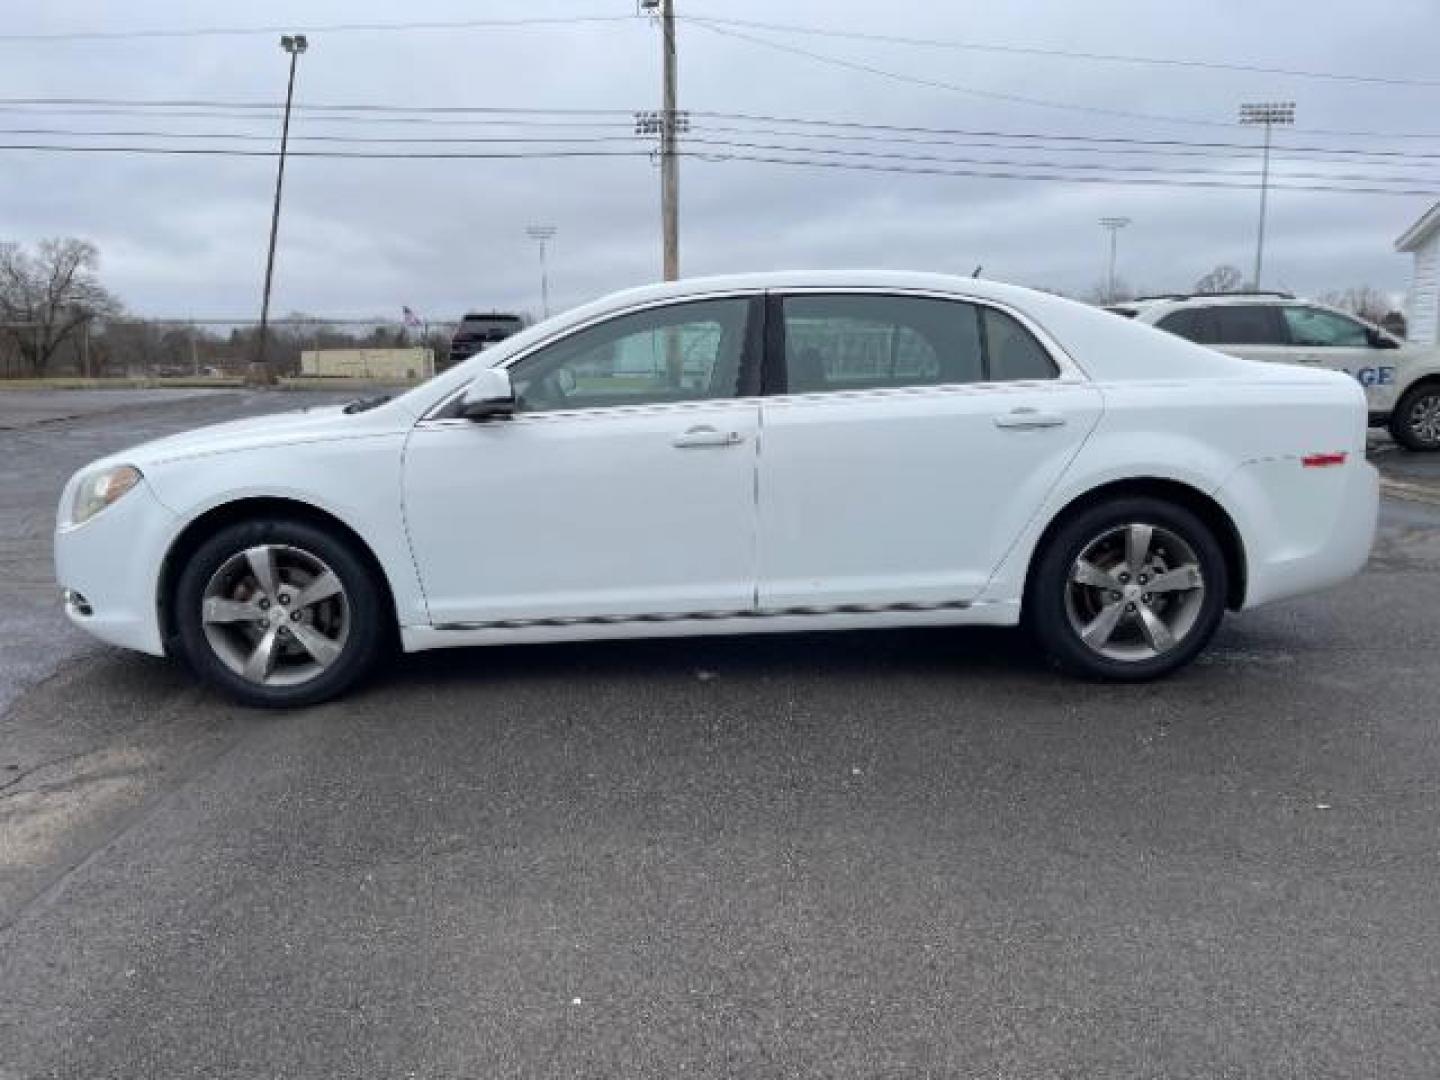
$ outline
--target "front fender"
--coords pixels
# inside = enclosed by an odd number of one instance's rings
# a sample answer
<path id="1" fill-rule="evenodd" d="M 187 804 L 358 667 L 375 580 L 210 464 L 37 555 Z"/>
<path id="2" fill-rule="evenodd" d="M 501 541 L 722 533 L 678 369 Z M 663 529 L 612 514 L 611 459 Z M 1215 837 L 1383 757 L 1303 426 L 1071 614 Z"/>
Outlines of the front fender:
<path id="1" fill-rule="evenodd" d="M 249 449 L 152 465 L 147 476 L 157 499 L 175 515 L 173 530 L 166 543 L 167 551 L 189 526 L 213 510 L 246 499 L 280 499 L 307 505 L 342 522 L 365 541 L 387 578 L 401 625 L 429 623 L 428 609 L 406 536 L 401 497 L 402 458 L 405 436 L 401 434 Z"/>

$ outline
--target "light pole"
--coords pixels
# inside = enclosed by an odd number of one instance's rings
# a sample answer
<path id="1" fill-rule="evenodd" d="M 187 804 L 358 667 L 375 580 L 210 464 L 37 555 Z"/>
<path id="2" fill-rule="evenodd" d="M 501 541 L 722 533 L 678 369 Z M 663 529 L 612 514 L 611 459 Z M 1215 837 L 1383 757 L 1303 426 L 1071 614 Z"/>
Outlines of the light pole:
<path id="1" fill-rule="evenodd" d="M 1290 125 L 1294 124 L 1295 102 L 1265 102 L 1261 103 L 1245 103 L 1240 106 L 1239 122 L 1243 125 L 1264 125 L 1264 136 L 1261 191 L 1259 217 L 1252 289 L 1259 290 L 1261 286 L 1268 188 L 1270 151 L 1273 125 Z"/>
<path id="2" fill-rule="evenodd" d="M 1109 256 L 1107 280 L 1107 300 L 1113 302 L 1116 298 L 1117 285 L 1116 272 L 1117 236 L 1119 231 L 1130 224 L 1132 219 L 1125 217 L 1106 217 L 1099 219 L 1099 224 L 1110 233 L 1109 248 Z"/>
<path id="3" fill-rule="evenodd" d="M 251 365 L 248 381 L 254 384 L 269 385 L 276 381 L 267 361 L 268 330 L 268 317 L 280 210 L 294 85 L 298 58 L 309 47 L 305 35 L 283 35 L 280 40 L 280 46 L 290 57 L 289 72 L 283 120 L 279 159 L 269 238 L 259 331 L 255 357 Z"/>
<path id="4" fill-rule="evenodd" d="M 542 307 L 542 318 L 548 319 L 550 314 L 549 301 L 548 276 L 546 257 L 546 243 L 556 235 L 557 229 L 552 225 L 531 225 L 526 228 L 526 235 L 538 243 L 539 253 Z"/>

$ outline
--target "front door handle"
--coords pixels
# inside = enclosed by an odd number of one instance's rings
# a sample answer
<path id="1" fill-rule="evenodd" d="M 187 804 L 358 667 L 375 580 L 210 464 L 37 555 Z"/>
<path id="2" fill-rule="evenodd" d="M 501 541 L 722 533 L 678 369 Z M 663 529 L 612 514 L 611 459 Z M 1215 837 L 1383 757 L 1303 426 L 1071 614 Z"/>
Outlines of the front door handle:
<path id="1" fill-rule="evenodd" d="M 1005 429 L 1034 429 L 1063 426 L 1066 422 L 1066 418 L 1060 414 L 1044 412 L 1028 407 L 1019 407 L 1006 414 L 996 416 L 992 419 L 997 427 Z"/>
<path id="2" fill-rule="evenodd" d="M 745 438 L 737 431 L 723 431 L 709 425 L 700 425 L 689 429 L 672 440 L 672 445 L 677 448 L 722 447 L 739 445 Z"/>

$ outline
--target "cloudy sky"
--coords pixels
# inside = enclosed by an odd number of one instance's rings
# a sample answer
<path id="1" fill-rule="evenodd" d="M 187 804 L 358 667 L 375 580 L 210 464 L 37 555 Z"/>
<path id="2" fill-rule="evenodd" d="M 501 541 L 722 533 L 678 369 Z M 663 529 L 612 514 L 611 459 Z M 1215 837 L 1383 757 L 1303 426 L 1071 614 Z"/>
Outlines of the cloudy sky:
<path id="1" fill-rule="evenodd" d="M 971 273 L 1083 294 L 1105 276 L 1104 215 L 1134 219 L 1120 239 L 1120 277 L 1150 290 L 1185 288 L 1218 262 L 1251 267 L 1257 214 L 1258 132 L 1232 122 L 1242 100 L 1295 100 L 1296 128 L 1277 134 L 1276 184 L 1413 190 L 1412 194 L 1272 190 L 1265 283 L 1311 293 L 1363 283 L 1401 293 L 1410 268 L 1392 242 L 1440 193 L 1440 5 L 1433 0 L 1219 0 L 1180 6 L 1148 0 L 889 0 L 678 0 L 680 105 L 691 112 L 691 138 L 681 168 L 681 264 L 684 275 L 767 268 L 881 266 Z M 299 72 L 292 150 L 352 153 L 603 153 L 608 156 L 493 158 L 292 157 L 287 168 L 274 308 L 335 316 L 395 315 L 403 303 L 438 321 L 471 307 L 538 309 L 538 272 L 527 223 L 553 223 L 552 288 L 557 308 L 660 276 L 658 171 L 633 133 L 632 112 L 659 106 L 659 32 L 631 0 L 407 0 L 252 0 L 243 6 L 160 0 L 10 0 L 0 32 L 0 140 L 6 143 L 272 151 L 279 129 L 274 105 L 283 99 L 286 61 L 273 33 L 85 38 L 53 35 L 292 26 L 311 35 Z M 0 150 L 0 241 L 77 234 L 101 246 L 104 278 L 134 312 L 161 316 L 250 317 L 258 308 L 275 168 L 274 157 Z M 1117 62 L 1048 55 L 1058 50 L 1379 78 L 1361 81 L 1193 65 Z M 543 25 L 344 29 L 338 24 L 450 22 L 554 18 Z M 836 35 L 845 32 L 949 42 L 948 47 Z"/>

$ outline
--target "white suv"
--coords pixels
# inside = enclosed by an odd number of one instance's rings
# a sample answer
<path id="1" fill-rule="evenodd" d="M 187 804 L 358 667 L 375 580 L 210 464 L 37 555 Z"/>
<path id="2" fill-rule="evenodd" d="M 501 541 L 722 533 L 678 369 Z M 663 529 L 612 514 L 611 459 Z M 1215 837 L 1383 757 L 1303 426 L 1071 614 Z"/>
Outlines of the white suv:
<path id="1" fill-rule="evenodd" d="M 1365 389 L 1372 426 L 1387 426 L 1397 442 L 1412 450 L 1440 450 L 1440 350 L 1407 344 L 1380 328 L 1344 312 L 1279 292 L 1156 296 L 1109 306 L 1108 310 L 1241 358 L 1318 366 L 1343 371 L 1357 379 Z"/>

